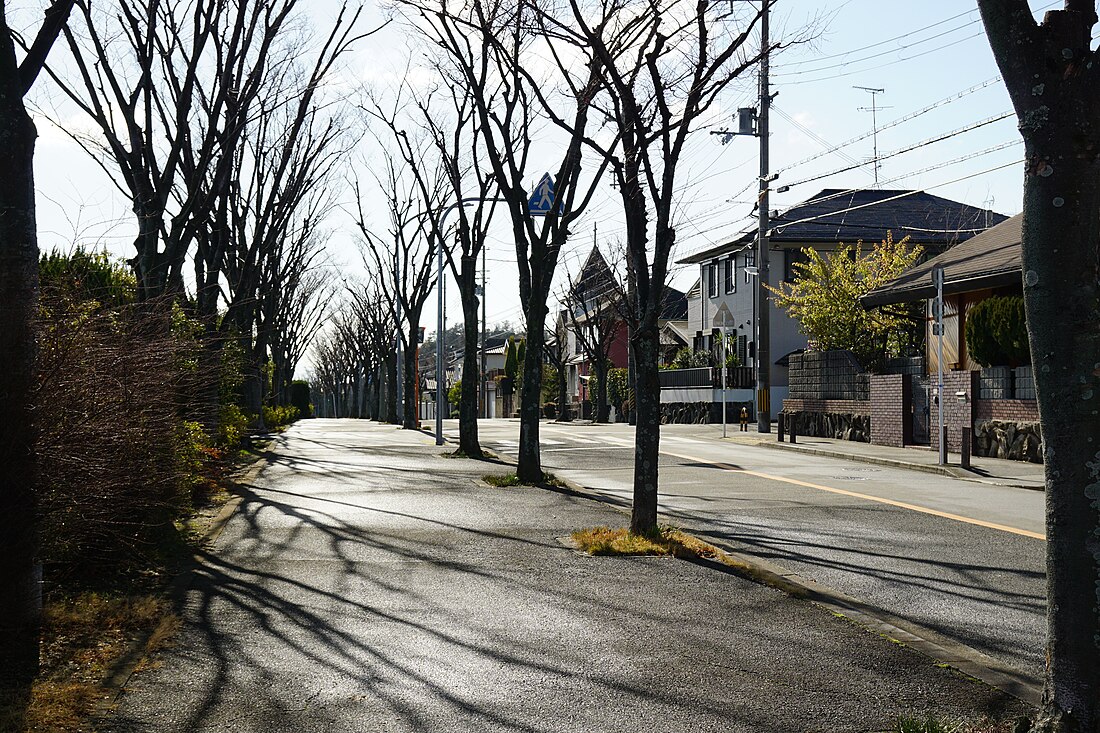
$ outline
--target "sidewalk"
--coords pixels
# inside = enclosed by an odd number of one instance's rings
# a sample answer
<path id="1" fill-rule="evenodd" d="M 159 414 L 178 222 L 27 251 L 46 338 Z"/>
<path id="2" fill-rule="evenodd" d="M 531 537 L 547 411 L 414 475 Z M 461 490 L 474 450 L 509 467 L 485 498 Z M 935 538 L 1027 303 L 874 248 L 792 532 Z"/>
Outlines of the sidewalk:
<path id="1" fill-rule="evenodd" d="M 796 444 L 791 444 L 789 434 L 783 443 L 778 442 L 775 430 L 770 434 L 731 432 L 728 440 L 739 443 L 838 458 L 932 473 L 998 485 L 1041 490 L 1045 488 L 1044 465 L 984 457 L 972 457 L 970 470 L 964 469 L 959 465 L 960 457 L 957 453 L 948 453 L 948 465 L 942 467 L 938 462 L 938 452 L 934 449 L 919 447 L 898 448 L 844 440 L 798 435 Z"/>
<path id="2" fill-rule="evenodd" d="M 176 732 L 223 728 L 243 733 L 387 731 L 568 733 L 624 730 L 758 733 L 893 731 L 899 715 L 1011 719 L 1028 711 L 1022 703 L 810 604 L 710 565 L 662 558 L 592 558 L 568 548 L 560 539 L 582 526 L 625 524 L 623 512 L 567 492 L 528 487 L 492 488 L 479 477 L 509 471 L 505 465 L 447 457 L 422 434 L 361 421 L 312 420 L 298 423 L 276 441 L 268 469 L 244 490 L 242 505 L 205 561 L 181 611 L 183 629 L 175 646 L 133 680 L 110 730 Z"/>

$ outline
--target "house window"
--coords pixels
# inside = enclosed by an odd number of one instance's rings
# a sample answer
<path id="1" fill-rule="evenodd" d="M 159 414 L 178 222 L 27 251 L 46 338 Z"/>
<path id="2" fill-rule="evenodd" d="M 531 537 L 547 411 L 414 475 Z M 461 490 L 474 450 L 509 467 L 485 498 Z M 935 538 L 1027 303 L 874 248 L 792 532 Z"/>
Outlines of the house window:
<path id="1" fill-rule="evenodd" d="M 745 267 L 755 267 L 755 250 L 749 248 L 744 251 L 744 263 Z M 751 281 L 752 275 L 747 270 L 743 270 L 743 276 L 746 284 Z"/>
<path id="2" fill-rule="evenodd" d="M 736 261 L 735 256 L 731 256 L 724 261 L 724 289 L 726 294 L 728 294 L 736 292 L 737 283 L 736 282 Z"/>
<path id="3" fill-rule="evenodd" d="M 707 265 L 708 281 L 708 296 L 711 298 L 717 298 L 719 295 L 719 265 L 716 261 Z"/>
<path id="4" fill-rule="evenodd" d="M 786 249 L 784 253 L 785 260 L 784 281 L 789 282 L 794 282 L 800 275 L 799 269 L 794 266 L 800 263 L 807 263 L 810 261 L 809 256 L 800 249 Z"/>

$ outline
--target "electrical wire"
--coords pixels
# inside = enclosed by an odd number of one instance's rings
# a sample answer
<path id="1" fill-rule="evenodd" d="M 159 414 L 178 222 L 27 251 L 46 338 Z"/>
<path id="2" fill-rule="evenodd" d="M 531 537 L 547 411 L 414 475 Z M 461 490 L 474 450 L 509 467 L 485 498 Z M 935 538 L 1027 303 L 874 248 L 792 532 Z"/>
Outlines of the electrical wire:
<path id="1" fill-rule="evenodd" d="M 939 100 L 927 106 L 884 124 L 869 132 L 856 136 L 837 145 L 831 149 L 810 156 L 782 168 L 776 172 L 778 176 L 789 170 L 821 158 L 846 147 L 870 138 L 877 133 L 897 126 L 964 98 L 969 95 L 982 90 L 1001 81 L 1001 76 L 996 76 Z"/>
<path id="2" fill-rule="evenodd" d="M 1014 112 L 1008 111 L 955 130 L 936 136 L 877 157 L 875 162 L 889 159 L 957 136 L 1014 116 Z M 859 163 L 825 173 L 816 175 L 785 185 L 787 187 L 793 187 L 841 173 L 849 171 L 868 163 Z"/>

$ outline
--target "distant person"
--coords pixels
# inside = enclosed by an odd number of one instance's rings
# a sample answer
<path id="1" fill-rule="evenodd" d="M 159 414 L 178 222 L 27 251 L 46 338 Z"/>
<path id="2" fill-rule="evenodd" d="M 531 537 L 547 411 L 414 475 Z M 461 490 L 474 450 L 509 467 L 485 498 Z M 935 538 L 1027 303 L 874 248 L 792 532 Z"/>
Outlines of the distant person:
<path id="1" fill-rule="evenodd" d="M 748 421 L 749 417 L 747 407 L 742 405 L 740 412 L 740 430 L 744 432 L 744 431 L 748 431 Z"/>

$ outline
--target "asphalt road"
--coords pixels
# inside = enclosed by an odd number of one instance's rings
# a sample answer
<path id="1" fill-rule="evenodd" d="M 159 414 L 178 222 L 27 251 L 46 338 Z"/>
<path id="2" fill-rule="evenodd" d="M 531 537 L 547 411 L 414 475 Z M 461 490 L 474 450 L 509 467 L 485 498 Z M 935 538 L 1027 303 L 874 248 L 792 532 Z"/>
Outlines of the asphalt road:
<path id="1" fill-rule="evenodd" d="M 1003 662 L 1037 684 L 1042 678 L 1045 637 L 1045 548 L 1042 493 L 860 463 L 721 441 L 721 426 L 663 425 L 660 507 L 664 520 L 729 544 L 912 623 L 928 628 Z M 596 426 L 542 423 L 542 458 L 546 470 L 598 491 L 623 506 L 629 506 L 633 468 L 633 429 L 625 424 Z M 497 420 L 479 423 L 484 445 L 515 457 L 519 423 Z"/>
<path id="2" fill-rule="evenodd" d="M 487 472 L 506 472 L 503 466 L 445 457 L 426 435 L 358 421 L 317 421 L 299 423 L 277 441 L 270 464 L 242 493 L 242 503 L 196 574 L 181 611 L 183 629 L 174 646 L 133 678 L 108 729 L 118 731 L 351 732 L 558 731 L 886 731 L 900 714 L 1010 717 L 1024 711 L 1020 703 L 802 601 L 713 567 L 668 559 L 586 557 L 557 540 L 575 528 L 622 521 L 616 509 L 565 493 L 527 487 L 494 489 L 478 479 Z"/>

